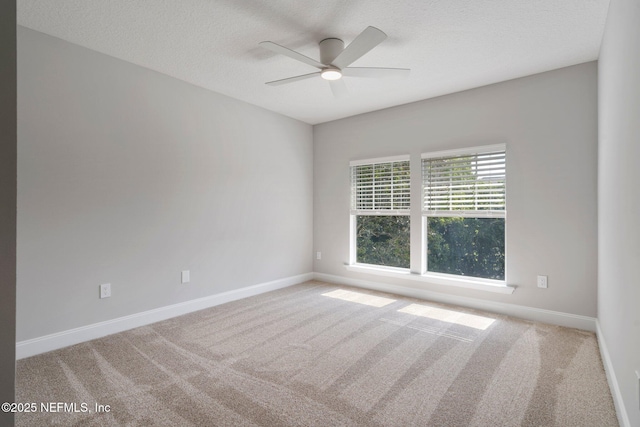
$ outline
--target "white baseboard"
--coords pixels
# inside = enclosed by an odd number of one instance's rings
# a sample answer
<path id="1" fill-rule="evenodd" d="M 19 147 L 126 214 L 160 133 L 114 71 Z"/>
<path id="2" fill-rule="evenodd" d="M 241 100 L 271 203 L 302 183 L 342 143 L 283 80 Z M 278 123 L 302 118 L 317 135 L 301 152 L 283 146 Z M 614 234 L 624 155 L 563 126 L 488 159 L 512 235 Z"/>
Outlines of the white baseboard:
<path id="1" fill-rule="evenodd" d="M 159 308 L 81 327 L 19 342 L 16 345 L 16 359 L 20 359 L 76 344 L 171 318 L 240 299 L 287 287 L 313 279 L 313 272 L 246 287 Z"/>
<path id="2" fill-rule="evenodd" d="M 631 425 L 625 406 L 613 366 L 603 334 L 598 320 L 596 320 L 596 331 L 600 352 L 608 382 L 612 395 L 620 426 L 625 427 L 631 427 Z"/>
<path id="3" fill-rule="evenodd" d="M 588 317 L 523 306 L 488 301 L 446 294 L 414 288 L 320 273 L 308 273 L 221 293 L 106 321 L 19 342 L 16 345 L 16 358 L 21 359 L 76 344 L 189 313 L 244 298 L 279 289 L 314 279 L 332 283 L 353 286 L 417 298 L 489 311 L 521 318 L 596 332 L 596 319 Z"/>
<path id="4" fill-rule="evenodd" d="M 478 309 L 535 321 L 596 332 L 596 319 L 591 317 L 511 304 L 483 300 L 446 294 L 415 288 L 388 284 L 380 282 L 368 281 L 321 273 L 314 273 L 314 279 L 336 284 L 341 284 L 385 292 L 443 303 Z"/>

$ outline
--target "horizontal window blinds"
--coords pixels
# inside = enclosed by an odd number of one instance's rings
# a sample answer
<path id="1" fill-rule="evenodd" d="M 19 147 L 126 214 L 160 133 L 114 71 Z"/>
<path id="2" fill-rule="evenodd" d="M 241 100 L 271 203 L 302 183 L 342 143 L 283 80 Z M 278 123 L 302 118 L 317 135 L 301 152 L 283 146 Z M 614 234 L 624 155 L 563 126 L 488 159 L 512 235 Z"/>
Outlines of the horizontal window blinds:
<path id="1" fill-rule="evenodd" d="M 474 154 L 462 154 L 422 159 L 423 195 L 423 213 L 428 216 L 459 216 L 476 217 L 480 216 L 497 217 L 505 217 L 506 169 L 506 154 L 504 149 Z"/>
<path id="2" fill-rule="evenodd" d="M 408 213 L 410 208 L 410 171 L 409 160 L 378 163 L 351 165 L 352 196 L 351 207 L 353 213 L 361 214 L 382 213 Z"/>

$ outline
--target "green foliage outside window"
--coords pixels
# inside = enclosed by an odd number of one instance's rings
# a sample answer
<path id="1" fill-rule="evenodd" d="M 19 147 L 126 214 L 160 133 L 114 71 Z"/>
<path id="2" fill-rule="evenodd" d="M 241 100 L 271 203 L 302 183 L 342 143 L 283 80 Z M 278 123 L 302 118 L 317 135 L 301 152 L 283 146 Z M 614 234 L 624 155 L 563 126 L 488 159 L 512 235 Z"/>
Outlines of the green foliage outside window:
<path id="1" fill-rule="evenodd" d="M 430 217 L 427 224 L 428 240 L 427 271 L 500 280 L 504 280 L 505 260 L 504 228 L 505 224 L 504 218 L 474 218 L 452 217 Z"/>
<path id="2" fill-rule="evenodd" d="M 410 268 L 410 216 L 357 216 L 357 233 L 356 238 L 357 262 L 361 263 L 406 268 Z"/>

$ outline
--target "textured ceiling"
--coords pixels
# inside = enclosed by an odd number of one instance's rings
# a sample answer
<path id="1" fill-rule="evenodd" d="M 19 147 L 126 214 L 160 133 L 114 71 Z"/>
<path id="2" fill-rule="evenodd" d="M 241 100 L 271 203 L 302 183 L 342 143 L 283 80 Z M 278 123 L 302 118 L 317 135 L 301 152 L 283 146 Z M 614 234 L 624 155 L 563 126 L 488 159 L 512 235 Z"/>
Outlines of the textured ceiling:
<path id="1" fill-rule="evenodd" d="M 559 68 L 597 59 L 610 0 L 294 0 L 17 0 L 18 24 L 62 39 L 312 124 L 323 122 Z M 317 71 L 312 67 L 257 46 L 260 41 L 271 40 L 318 60 L 318 42 L 327 37 L 341 37 L 347 44 L 370 24 L 388 34 L 386 41 L 351 65 L 356 66 L 411 68 L 410 77 L 401 79 L 344 78 L 349 90 L 348 96 L 335 99 L 326 81 L 316 78 L 276 87 L 266 86 L 265 82 Z"/>

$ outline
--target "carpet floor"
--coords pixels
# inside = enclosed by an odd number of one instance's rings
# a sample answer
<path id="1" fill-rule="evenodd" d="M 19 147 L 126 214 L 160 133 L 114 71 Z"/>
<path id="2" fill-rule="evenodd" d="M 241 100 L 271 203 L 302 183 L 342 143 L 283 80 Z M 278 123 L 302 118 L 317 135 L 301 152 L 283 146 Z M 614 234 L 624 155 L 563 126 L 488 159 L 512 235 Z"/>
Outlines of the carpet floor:
<path id="1" fill-rule="evenodd" d="M 230 303 L 18 361 L 16 402 L 37 404 L 36 412 L 16 414 L 16 426 L 442 426 L 529 426 L 596 427 L 619 426 L 594 333 L 526 321 L 510 317 L 392 295 L 313 281 Z"/>

